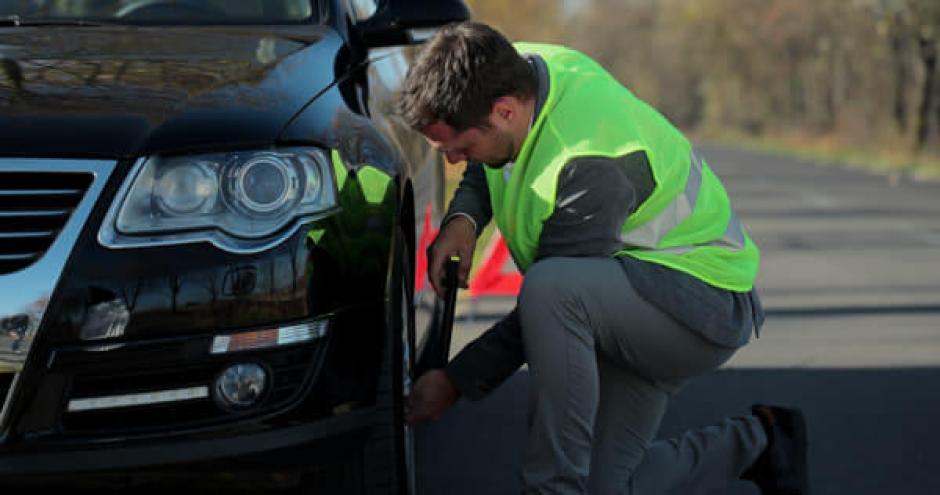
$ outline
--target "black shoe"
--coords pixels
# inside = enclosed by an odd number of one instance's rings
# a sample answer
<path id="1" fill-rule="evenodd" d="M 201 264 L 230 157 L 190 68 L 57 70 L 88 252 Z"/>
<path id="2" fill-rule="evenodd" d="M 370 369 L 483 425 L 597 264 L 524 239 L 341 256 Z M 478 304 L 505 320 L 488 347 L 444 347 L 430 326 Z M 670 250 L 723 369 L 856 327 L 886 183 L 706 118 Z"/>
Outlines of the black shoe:
<path id="1" fill-rule="evenodd" d="M 807 435 L 805 419 L 800 410 L 759 404 L 751 407 L 752 413 L 760 420 L 768 438 L 768 446 L 751 466 L 740 477 L 754 482 L 760 487 L 762 495 L 808 495 L 807 456 Z"/>

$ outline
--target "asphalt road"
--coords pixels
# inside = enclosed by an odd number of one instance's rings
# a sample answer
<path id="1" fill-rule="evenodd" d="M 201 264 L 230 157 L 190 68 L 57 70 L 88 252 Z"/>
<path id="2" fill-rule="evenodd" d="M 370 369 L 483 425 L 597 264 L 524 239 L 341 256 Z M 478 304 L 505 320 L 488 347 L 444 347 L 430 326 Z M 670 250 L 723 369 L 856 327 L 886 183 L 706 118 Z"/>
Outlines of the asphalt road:
<path id="1" fill-rule="evenodd" d="M 916 183 L 903 174 L 889 176 L 716 147 L 702 147 L 704 157 L 725 182 L 737 212 L 762 250 L 762 268 L 758 282 L 769 317 L 760 337 L 743 349 L 720 371 L 692 382 L 675 396 L 662 426 L 661 437 L 668 438 L 687 428 L 712 423 L 726 416 L 743 414 L 752 402 L 789 404 L 804 408 L 810 427 L 810 472 L 814 494 L 940 494 L 940 429 L 933 424 L 940 416 L 940 183 Z M 487 399 L 476 403 L 460 402 L 447 417 L 418 429 L 419 482 L 422 494 L 519 494 L 519 470 L 525 437 L 527 375 L 523 369 Z M 454 339 L 455 350 L 479 334 L 512 305 L 511 300 L 461 301 Z M 749 483 L 741 483 L 715 493 L 747 494 L 758 493 Z"/>

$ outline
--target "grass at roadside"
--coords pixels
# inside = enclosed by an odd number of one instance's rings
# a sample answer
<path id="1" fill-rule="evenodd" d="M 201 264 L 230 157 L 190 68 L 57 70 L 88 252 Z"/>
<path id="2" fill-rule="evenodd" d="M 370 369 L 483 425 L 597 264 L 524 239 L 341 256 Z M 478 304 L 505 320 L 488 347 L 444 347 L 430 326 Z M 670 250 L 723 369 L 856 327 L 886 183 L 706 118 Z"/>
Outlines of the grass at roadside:
<path id="1" fill-rule="evenodd" d="M 798 133 L 788 134 L 784 133 L 758 137 L 732 132 L 720 132 L 716 133 L 692 133 L 693 140 L 731 145 L 753 150 L 812 160 L 825 164 L 833 164 L 888 174 L 896 173 L 908 175 L 916 180 L 940 180 L 940 154 L 923 153 L 917 154 L 910 151 L 910 146 L 902 142 L 874 142 L 861 145 L 844 142 L 830 136 L 812 136 Z"/>

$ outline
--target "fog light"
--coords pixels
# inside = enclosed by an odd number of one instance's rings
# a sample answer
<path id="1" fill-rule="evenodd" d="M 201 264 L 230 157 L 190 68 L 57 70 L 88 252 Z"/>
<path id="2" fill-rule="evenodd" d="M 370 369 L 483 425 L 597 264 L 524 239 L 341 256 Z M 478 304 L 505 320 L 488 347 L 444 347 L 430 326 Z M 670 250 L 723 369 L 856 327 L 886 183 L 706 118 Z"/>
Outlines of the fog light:
<path id="1" fill-rule="evenodd" d="M 229 367 L 216 379 L 215 388 L 215 396 L 222 406 L 228 408 L 241 409 L 249 407 L 255 404 L 263 397 L 268 381 L 267 372 L 262 366 L 252 363 L 241 363 Z"/>

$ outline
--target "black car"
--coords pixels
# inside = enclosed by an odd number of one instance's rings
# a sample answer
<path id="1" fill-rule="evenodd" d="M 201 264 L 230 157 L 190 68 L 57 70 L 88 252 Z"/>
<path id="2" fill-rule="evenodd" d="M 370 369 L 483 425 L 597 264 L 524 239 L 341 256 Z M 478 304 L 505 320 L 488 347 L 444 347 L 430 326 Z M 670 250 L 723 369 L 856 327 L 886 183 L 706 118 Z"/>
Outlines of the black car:
<path id="1" fill-rule="evenodd" d="M 402 421 L 402 403 L 417 366 L 447 355 L 440 343 L 449 340 L 435 304 L 414 309 L 418 240 L 439 213 L 443 196 L 439 156 L 393 115 L 393 99 L 417 44 L 442 24 L 468 18 L 461 1 L 331 0 L 26 0 L 0 2 L 0 403 L 0 483 L 60 482 L 117 485 L 172 478 L 250 485 L 341 487 L 341 493 L 413 492 L 414 452 L 410 429 Z M 417 356 L 415 340 L 424 341 L 425 355 Z"/>

